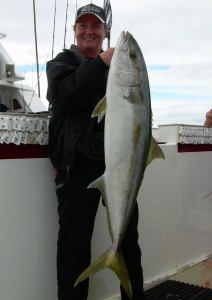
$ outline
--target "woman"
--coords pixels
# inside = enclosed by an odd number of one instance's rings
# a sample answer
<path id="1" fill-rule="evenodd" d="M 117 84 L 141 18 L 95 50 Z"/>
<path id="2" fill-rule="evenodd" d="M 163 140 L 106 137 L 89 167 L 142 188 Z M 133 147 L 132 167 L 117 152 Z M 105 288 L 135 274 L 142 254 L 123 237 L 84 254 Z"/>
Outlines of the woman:
<path id="1" fill-rule="evenodd" d="M 78 9 L 74 28 L 77 46 L 72 45 L 70 50 L 65 49 L 52 60 L 47 63 L 47 71 L 48 85 L 47 98 L 51 105 L 52 115 L 49 128 L 49 153 L 52 163 L 56 170 L 56 192 L 58 197 L 59 231 L 58 240 L 57 263 L 58 295 L 59 300 L 86 300 L 88 293 L 88 279 L 74 288 L 74 283 L 83 270 L 90 264 L 91 256 L 91 241 L 96 213 L 98 208 L 100 195 L 96 189 L 86 189 L 89 184 L 104 173 L 104 122 L 97 123 L 96 118 L 92 120 L 91 115 L 95 106 L 105 94 L 106 90 L 107 76 L 111 60 L 114 52 L 114 47 L 102 52 L 102 43 L 106 36 L 106 18 L 103 8 L 90 4 Z M 138 218 L 138 208 L 136 207 L 122 246 L 122 250 L 133 286 L 134 299 L 143 299 L 143 278 L 141 264 L 141 252 L 138 243 L 138 234 L 137 230 Z M 128 299 L 127 296 L 121 287 L 122 299 Z"/>

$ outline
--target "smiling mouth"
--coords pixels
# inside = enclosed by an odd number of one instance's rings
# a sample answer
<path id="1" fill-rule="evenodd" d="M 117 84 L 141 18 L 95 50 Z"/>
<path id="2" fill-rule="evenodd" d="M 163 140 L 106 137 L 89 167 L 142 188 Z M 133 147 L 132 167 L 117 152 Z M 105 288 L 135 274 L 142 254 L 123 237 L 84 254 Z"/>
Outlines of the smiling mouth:
<path id="1" fill-rule="evenodd" d="M 92 41 L 96 39 L 94 38 L 83 38 L 83 40 L 88 41 Z"/>

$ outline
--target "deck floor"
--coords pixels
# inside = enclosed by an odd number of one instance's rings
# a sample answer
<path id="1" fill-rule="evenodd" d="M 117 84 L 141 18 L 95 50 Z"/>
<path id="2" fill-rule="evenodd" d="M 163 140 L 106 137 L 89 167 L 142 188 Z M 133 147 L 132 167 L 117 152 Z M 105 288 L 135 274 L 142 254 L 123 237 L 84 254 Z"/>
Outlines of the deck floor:
<path id="1" fill-rule="evenodd" d="M 169 278 L 170 280 L 174 280 L 186 283 L 195 285 L 212 289 L 212 258 L 210 258 L 200 263 L 181 272 Z"/>
<path id="2" fill-rule="evenodd" d="M 206 260 L 205 260 L 174 275 L 166 279 L 166 280 L 148 288 L 145 291 L 146 299 L 149 300 L 212 300 L 212 257 Z M 120 296 L 117 295 L 107 300 L 121 300 Z"/>
<path id="3" fill-rule="evenodd" d="M 174 300 L 212 300 L 212 257 L 206 260 L 191 267 L 182 270 L 176 274 L 168 278 L 164 281 L 150 288 L 145 291 L 146 299 L 149 300 L 163 300 L 167 299 Z"/>
<path id="4" fill-rule="evenodd" d="M 172 280 L 166 280 L 160 284 L 150 289 L 145 292 L 146 300 L 211 300 L 212 298 L 212 289 L 208 288 L 200 287 L 196 285 L 186 283 L 178 281 Z"/>

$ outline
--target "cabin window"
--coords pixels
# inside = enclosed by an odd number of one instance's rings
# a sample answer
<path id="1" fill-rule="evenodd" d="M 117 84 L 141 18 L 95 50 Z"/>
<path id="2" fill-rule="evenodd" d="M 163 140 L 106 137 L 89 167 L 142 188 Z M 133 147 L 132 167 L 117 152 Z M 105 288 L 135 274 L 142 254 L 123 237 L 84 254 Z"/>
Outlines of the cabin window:
<path id="1" fill-rule="evenodd" d="M 13 100 L 13 109 L 16 110 L 21 109 L 22 108 L 20 104 L 16 98 L 14 99 Z"/>
<path id="2" fill-rule="evenodd" d="M 1 103 L 7 106 L 9 110 L 10 108 L 10 96 L 6 93 L 2 95 L 2 99 Z"/>

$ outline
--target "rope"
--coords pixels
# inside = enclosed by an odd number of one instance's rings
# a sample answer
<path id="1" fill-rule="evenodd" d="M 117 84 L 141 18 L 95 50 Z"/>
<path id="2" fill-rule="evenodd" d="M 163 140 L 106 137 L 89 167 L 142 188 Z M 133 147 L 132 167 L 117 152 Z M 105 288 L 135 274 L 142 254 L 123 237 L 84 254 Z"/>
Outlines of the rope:
<path id="1" fill-rule="evenodd" d="M 41 78 L 44 68 L 46 65 L 47 59 L 49 55 L 48 53 L 46 57 L 46 58 L 42 66 L 42 67 L 41 71 L 39 75 L 39 80 Z M 28 106 L 29 104 L 29 108 L 33 99 L 33 97 L 35 93 L 35 91 L 37 87 L 38 83 L 37 82 L 34 88 L 33 87 L 33 92 L 30 100 Z M 39 96 L 40 98 L 42 97 L 40 96 Z M 32 70 L 33 72 L 33 69 Z"/>
<path id="2" fill-rule="evenodd" d="M 40 96 L 40 88 L 39 73 L 39 69 L 38 54 L 37 40 L 37 36 L 36 21 L 36 13 L 35 4 L 35 0 L 33 0 L 33 7 L 34 23 L 34 32 L 35 42 L 36 58 L 36 63 L 37 73 L 37 77 L 38 93 L 39 98 Z"/>

